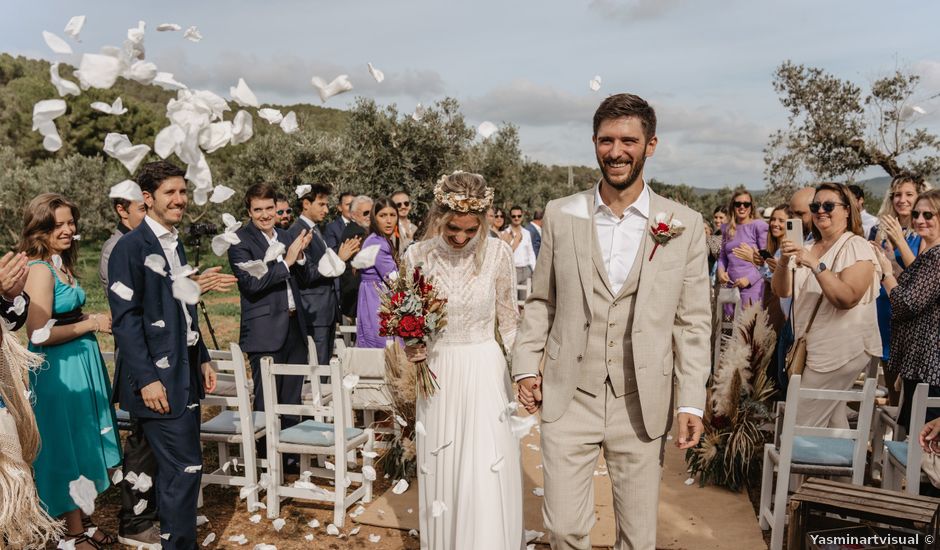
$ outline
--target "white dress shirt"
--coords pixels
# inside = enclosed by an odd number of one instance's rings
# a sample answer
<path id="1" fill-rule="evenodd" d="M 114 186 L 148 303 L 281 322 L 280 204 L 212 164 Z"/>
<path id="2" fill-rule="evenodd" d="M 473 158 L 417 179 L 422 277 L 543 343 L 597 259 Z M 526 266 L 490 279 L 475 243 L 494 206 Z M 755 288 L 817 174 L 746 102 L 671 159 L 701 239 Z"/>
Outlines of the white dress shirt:
<path id="1" fill-rule="evenodd" d="M 179 233 L 175 227 L 170 231 L 161 224 L 147 215 L 145 221 L 158 239 L 165 256 L 171 268 L 171 273 L 178 272 L 182 269 L 181 261 L 177 249 L 178 237 Z M 187 329 L 187 346 L 192 347 L 198 343 L 200 335 L 198 331 L 193 330 L 193 322 L 186 304 L 181 301 L 179 301 L 181 307 L 183 311 Z"/>
<path id="2" fill-rule="evenodd" d="M 536 262 L 536 258 L 531 238 L 531 234 L 525 228 L 520 226 L 520 231 L 522 239 L 513 252 L 513 257 L 514 267 L 529 267 L 534 270 Z M 513 227 L 511 226 L 505 230 L 508 235 L 513 235 Z"/>
<path id="3" fill-rule="evenodd" d="M 264 236 L 268 243 L 269 247 L 280 242 L 277 238 L 277 234 L 275 229 L 272 229 L 272 236 L 269 237 L 264 231 L 260 233 Z M 296 307 L 293 295 L 291 291 L 290 284 L 287 285 L 288 309 L 290 311 L 294 311 Z M 279 255 L 276 260 L 277 261 L 283 263 L 288 269 L 290 269 L 285 260 L 283 255 Z M 297 261 L 298 265 L 304 265 L 305 259 L 298 259 Z M 303 216 L 301 216 L 302 220 Z"/>
<path id="4" fill-rule="evenodd" d="M 863 237 L 868 239 L 871 231 L 873 227 L 879 223 L 879 219 L 875 216 L 867 212 L 867 210 L 861 210 L 861 218 L 863 229 Z"/>

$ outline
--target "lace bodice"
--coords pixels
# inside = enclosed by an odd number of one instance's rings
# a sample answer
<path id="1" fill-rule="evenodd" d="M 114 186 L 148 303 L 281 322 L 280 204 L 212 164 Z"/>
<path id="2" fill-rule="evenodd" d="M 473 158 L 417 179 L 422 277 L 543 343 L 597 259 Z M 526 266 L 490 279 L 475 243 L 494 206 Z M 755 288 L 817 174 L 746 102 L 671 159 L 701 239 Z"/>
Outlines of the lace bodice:
<path id="1" fill-rule="evenodd" d="M 440 237 L 415 243 L 408 248 L 404 257 L 409 273 L 415 265 L 422 265 L 425 273 L 432 276 L 443 297 L 447 298 L 447 324 L 434 343 L 448 343 L 459 344 L 484 342 L 495 337 L 494 322 L 498 319 L 499 331 L 506 349 L 511 349 L 515 338 L 519 317 L 516 299 L 516 279 L 510 247 L 500 239 L 487 237 L 484 259 L 477 274 L 475 262 L 476 242 L 471 242 L 461 249 L 453 249 Z"/>

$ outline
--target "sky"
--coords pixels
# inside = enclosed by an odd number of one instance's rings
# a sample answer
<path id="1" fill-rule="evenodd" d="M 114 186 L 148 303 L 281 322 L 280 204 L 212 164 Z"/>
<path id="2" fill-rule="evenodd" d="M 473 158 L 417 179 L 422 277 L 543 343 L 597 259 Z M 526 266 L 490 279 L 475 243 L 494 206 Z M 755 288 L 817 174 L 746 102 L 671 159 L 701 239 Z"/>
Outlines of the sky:
<path id="1" fill-rule="evenodd" d="M 347 73 L 355 90 L 329 99 L 324 106 L 345 109 L 360 95 L 411 113 L 419 102 L 426 105 L 447 96 L 457 98 L 468 123 L 516 124 L 524 156 L 549 164 L 595 165 L 591 135 L 592 114 L 604 96 L 621 92 L 637 93 L 657 109 L 659 145 L 644 174 L 664 181 L 714 188 L 730 185 L 763 186 L 763 149 L 771 132 L 787 126 L 786 114 L 772 85 L 773 71 L 784 60 L 821 68 L 866 88 L 874 80 L 901 68 L 923 76 L 918 93 L 926 112 L 918 123 L 940 133 L 940 99 L 926 100 L 940 91 L 940 40 L 936 40 L 940 1 L 808 0 L 776 1 L 702 0 L 464 0 L 359 0 L 355 2 L 317 0 L 112 2 L 84 0 L 26 2 L 3 0 L 8 7 L 0 21 L 0 52 L 77 64 L 81 53 L 121 44 L 128 28 L 147 22 L 146 58 L 191 87 L 225 95 L 243 77 L 262 102 L 322 104 L 309 80 L 316 75 L 328 80 Z M 60 35 L 72 15 L 86 15 L 87 20 L 73 56 L 55 56 L 42 40 L 43 29 Z M 198 44 L 184 40 L 181 32 L 156 33 L 159 23 L 195 24 L 204 38 Z M 374 81 L 366 68 L 370 62 L 387 76 L 381 84 Z M 596 93 L 587 84 L 597 74 L 602 86 Z"/>

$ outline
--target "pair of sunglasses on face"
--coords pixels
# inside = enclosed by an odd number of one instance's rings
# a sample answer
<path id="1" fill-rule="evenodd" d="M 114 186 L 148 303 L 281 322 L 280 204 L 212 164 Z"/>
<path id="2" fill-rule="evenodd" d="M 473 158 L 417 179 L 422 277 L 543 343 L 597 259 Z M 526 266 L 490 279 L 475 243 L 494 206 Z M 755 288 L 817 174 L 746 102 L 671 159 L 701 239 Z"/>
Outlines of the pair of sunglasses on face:
<path id="1" fill-rule="evenodd" d="M 411 203 L 409 202 L 411 201 L 404 201 L 400 202 L 395 202 L 394 205 L 398 208 L 409 207 Z"/>
<path id="2" fill-rule="evenodd" d="M 935 217 L 935 213 L 930 211 L 926 211 L 920 212 L 922 211 L 912 210 L 912 219 L 918 219 L 922 216 L 925 221 L 930 221 Z"/>
<path id="3" fill-rule="evenodd" d="M 748 201 L 734 201 L 732 204 L 733 208 L 751 208 L 752 204 L 752 202 Z"/>
<path id="4" fill-rule="evenodd" d="M 839 203 L 831 201 L 821 202 L 811 202 L 809 205 L 810 212 L 814 214 L 818 214 L 821 210 L 827 213 L 831 213 L 835 210 L 836 206 L 848 207 L 845 203 Z"/>
<path id="5" fill-rule="evenodd" d="M 278 210 L 277 209 L 276 214 L 280 216 L 287 214 L 292 214 L 292 210 L 293 209 L 289 208 L 285 210 Z"/>

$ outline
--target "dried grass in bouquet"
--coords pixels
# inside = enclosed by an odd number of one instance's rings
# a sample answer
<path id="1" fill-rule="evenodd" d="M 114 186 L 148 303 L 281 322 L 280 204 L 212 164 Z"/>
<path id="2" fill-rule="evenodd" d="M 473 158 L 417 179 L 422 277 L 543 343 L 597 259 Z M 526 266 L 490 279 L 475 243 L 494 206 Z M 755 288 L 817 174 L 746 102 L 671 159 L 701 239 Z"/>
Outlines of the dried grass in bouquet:
<path id="1" fill-rule="evenodd" d="M 412 479 L 416 474 L 416 453 L 414 431 L 416 416 L 417 382 L 417 368 L 407 358 L 403 349 L 398 344 L 385 347 L 385 361 L 386 377 L 394 414 L 404 420 L 405 424 L 391 443 L 389 449 L 379 460 L 384 462 L 384 471 L 394 479 Z"/>

